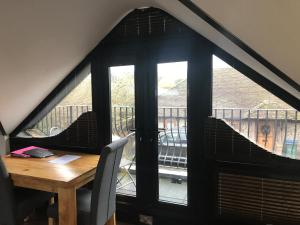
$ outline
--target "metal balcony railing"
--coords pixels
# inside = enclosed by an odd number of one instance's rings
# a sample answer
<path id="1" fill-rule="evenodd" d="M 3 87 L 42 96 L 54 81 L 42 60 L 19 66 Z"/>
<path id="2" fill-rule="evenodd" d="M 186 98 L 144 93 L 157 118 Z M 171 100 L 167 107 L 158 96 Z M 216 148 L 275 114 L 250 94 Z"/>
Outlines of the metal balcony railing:
<path id="1" fill-rule="evenodd" d="M 229 125 L 249 139 L 255 142 L 269 151 L 282 156 L 298 159 L 300 159 L 300 150 L 298 154 L 300 135 L 300 115 L 297 110 L 273 109 L 243 109 L 221 108 L 214 108 L 212 116 L 226 121 Z M 159 162 L 162 165 L 176 167 L 185 168 L 187 163 L 187 109 L 183 107 L 162 107 L 158 109 L 158 140 Z M 36 124 L 35 128 L 42 132 L 44 136 L 49 136 L 54 135 L 65 129 L 79 117 L 83 113 L 92 110 L 92 105 L 74 105 L 70 106 L 56 106 L 49 114 Z M 135 126 L 135 111 L 134 107 L 124 106 L 114 106 L 111 113 L 112 117 L 112 134 L 113 138 L 126 136 L 131 133 Z"/>
<path id="2" fill-rule="evenodd" d="M 67 105 L 65 106 L 57 106 L 51 111 L 42 119 L 36 124 L 34 128 L 40 131 L 42 135 L 46 136 L 50 136 L 55 135 L 64 130 L 72 124 L 80 115 L 84 113 L 92 110 L 92 105 Z"/>
<path id="3" fill-rule="evenodd" d="M 224 120 L 236 130 L 243 135 L 267 150 L 278 155 L 296 159 L 300 159 L 300 151 L 298 154 L 300 135 L 300 115 L 297 110 L 285 109 L 237 109 L 215 108 L 213 111 L 213 117 L 219 118 Z"/>

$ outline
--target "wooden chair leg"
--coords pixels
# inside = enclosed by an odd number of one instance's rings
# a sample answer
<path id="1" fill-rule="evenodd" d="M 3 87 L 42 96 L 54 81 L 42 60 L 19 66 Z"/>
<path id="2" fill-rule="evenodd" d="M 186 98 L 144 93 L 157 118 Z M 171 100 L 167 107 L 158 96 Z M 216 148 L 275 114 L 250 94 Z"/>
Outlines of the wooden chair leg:
<path id="1" fill-rule="evenodd" d="M 111 218 L 107 221 L 105 225 L 116 225 L 116 218 L 115 213 L 114 213 Z"/>

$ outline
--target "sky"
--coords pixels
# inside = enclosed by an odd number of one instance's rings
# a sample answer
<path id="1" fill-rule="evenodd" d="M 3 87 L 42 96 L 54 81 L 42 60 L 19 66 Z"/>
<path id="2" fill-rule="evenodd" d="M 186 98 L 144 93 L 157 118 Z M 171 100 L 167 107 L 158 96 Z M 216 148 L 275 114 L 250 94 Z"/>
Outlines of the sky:
<path id="1" fill-rule="evenodd" d="M 219 68 L 230 68 L 232 67 L 225 62 L 219 58 L 217 56 L 213 55 L 213 67 L 214 69 Z"/>

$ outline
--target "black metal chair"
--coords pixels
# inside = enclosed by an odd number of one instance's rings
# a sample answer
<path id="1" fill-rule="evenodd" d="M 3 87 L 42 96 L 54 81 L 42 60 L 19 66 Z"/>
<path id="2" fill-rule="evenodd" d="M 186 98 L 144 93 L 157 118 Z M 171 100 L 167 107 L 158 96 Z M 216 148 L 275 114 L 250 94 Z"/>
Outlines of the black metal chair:
<path id="1" fill-rule="evenodd" d="M 22 188 L 15 188 L 12 183 L 11 179 L 0 156 L 0 203 L 1 207 L 0 214 L 0 225 L 19 225 L 23 223 L 24 219 L 32 213 L 34 209 L 40 207 L 50 199 L 51 195 L 50 193 L 38 191 Z"/>
<path id="2" fill-rule="evenodd" d="M 122 138 L 106 146 L 101 153 L 101 156 L 97 167 L 96 176 L 94 181 L 92 190 L 82 188 L 77 191 L 77 217 L 78 225 L 102 225 L 106 224 L 110 219 L 114 220 L 114 216 L 116 204 L 116 190 L 117 176 L 124 146 L 128 142 L 128 138 Z M 57 202 L 53 204 L 48 207 L 48 217 L 58 219 L 58 207 Z"/>
<path id="3" fill-rule="evenodd" d="M 133 176 L 131 171 L 132 169 L 135 165 L 135 157 L 136 159 L 135 152 L 135 145 L 136 147 L 135 140 L 135 132 L 133 132 L 126 136 L 128 139 L 128 143 L 124 148 L 123 153 L 120 164 L 120 171 L 118 175 L 117 182 L 117 191 L 129 186 L 130 185 L 129 189 L 130 188 L 136 188 L 136 182 Z"/>

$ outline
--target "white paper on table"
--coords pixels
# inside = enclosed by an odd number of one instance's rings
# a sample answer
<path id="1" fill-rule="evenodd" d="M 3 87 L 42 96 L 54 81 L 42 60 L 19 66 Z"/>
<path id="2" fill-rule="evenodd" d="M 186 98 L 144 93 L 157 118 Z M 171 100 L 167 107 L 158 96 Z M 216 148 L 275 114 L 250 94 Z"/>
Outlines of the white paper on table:
<path id="1" fill-rule="evenodd" d="M 60 164 L 63 165 L 75 160 L 80 158 L 80 156 L 76 155 L 66 155 L 59 157 L 53 160 L 48 161 L 48 162 L 56 164 Z"/>

